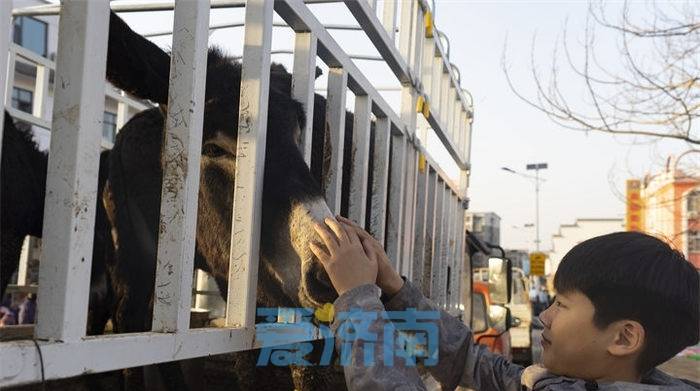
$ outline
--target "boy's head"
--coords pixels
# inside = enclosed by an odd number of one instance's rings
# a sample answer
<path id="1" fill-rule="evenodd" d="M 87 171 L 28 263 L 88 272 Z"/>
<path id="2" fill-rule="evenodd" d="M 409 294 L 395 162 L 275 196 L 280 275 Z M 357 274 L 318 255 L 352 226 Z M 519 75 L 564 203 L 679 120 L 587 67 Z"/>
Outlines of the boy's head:
<path id="1" fill-rule="evenodd" d="M 645 234 L 633 232 L 619 232 L 590 239 L 577 245 L 562 259 L 555 276 L 554 285 L 557 292 L 557 301 L 539 316 L 545 325 L 543 334 L 544 364 L 553 373 L 589 380 L 614 380 L 637 379 L 644 373 L 672 357 L 686 346 L 697 343 L 699 336 L 699 274 L 683 256 L 661 240 Z"/>

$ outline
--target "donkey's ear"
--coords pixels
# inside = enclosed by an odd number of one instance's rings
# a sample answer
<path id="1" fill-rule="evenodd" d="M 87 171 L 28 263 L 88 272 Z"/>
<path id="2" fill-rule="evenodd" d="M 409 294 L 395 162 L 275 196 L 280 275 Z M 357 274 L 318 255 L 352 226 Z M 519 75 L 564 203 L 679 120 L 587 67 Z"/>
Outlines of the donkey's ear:
<path id="1" fill-rule="evenodd" d="M 107 79 L 115 86 L 137 97 L 150 100 L 157 103 L 167 104 L 170 57 L 167 53 L 145 38 L 135 32 L 120 18 L 113 12 L 111 12 L 107 58 Z"/>

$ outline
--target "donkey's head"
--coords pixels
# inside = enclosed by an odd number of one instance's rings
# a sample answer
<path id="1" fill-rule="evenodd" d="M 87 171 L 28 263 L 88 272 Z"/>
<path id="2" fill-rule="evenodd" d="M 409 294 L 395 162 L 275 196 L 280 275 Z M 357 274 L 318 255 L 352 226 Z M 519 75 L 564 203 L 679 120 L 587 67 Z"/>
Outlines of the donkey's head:
<path id="1" fill-rule="evenodd" d="M 301 154 L 298 144 L 300 130 L 306 121 L 302 105 L 291 98 L 291 75 L 280 65 L 273 64 L 271 69 L 263 198 L 260 276 L 257 300 L 266 305 L 299 305 L 315 307 L 335 299 L 336 295 L 324 270 L 309 249 L 308 242 L 315 239 L 313 223 L 331 215 L 320 190 Z M 215 48 L 208 52 L 197 230 L 197 250 L 220 283 L 227 278 L 230 246 L 233 195 L 235 179 L 238 115 L 241 75 L 241 65 Z M 108 79 L 116 86 L 136 96 L 156 102 L 164 106 L 167 102 L 170 56 L 155 45 L 133 31 L 115 14 L 111 14 L 107 72 Z"/>

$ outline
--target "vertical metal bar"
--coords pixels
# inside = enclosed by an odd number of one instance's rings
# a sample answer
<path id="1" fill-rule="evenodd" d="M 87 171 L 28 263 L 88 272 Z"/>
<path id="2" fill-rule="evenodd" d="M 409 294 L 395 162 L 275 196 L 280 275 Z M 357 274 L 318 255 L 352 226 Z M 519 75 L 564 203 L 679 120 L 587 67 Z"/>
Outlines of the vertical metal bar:
<path id="1" fill-rule="evenodd" d="M 31 236 L 26 236 L 23 241 L 22 248 L 17 271 L 17 285 L 22 286 L 27 285 L 28 261 L 30 256 L 31 240 Z"/>
<path id="2" fill-rule="evenodd" d="M 441 243 L 442 247 L 442 251 L 440 275 L 440 290 L 438 298 L 438 301 L 444 309 L 446 305 L 447 281 L 447 269 L 449 265 L 450 257 L 450 235 L 451 231 L 450 222 L 450 216 L 452 215 L 453 207 L 451 200 L 451 191 L 449 186 L 445 186 L 444 203 L 444 212 L 442 218 L 442 223 L 443 227 Z"/>
<path id="3" fill-rule="evenodd" d="M 7 0 L 0 3 L 0 94 L 6 94 L 9 84 L 6 84 L 8 80 L 8 65 L 10 41 L 10 29 L 12 10 L 12 0 Z M 4 128 L 4 106 L 2 111 L 0 109 L 0 159 Z M 6 102 L 4 95 L 0 95 L 0 102 Z"/>
<path id="4" fill-rule="evenodd" d="M 448 269 L 451 273 L 452 249 L 452 233 L 453 229 L 452 225 L 453 205 L 450 188 L 448 186 L 446 200 L 448 207 L 448 211 L 442 220 L 446 223 L 445 248 L 445 254 L 442 278 L 443 282 L 443 287 L 441 301 L 442 307 L 449 312 L 449 278 Z"/>
<path id="5" fill-rule="evenodd" d="M 169 91 L 162 159 L 164 164 L 163 171 L 158 245 L 152 329 L 158 332 L 175 332 L 189 329 L 193 269 L 198 201 L 199 178 L 202 137 L 204 90 L 206 79 L 209 15 L 209 2 L 203 1 L 177 0 L 175 4 Z"/>
<path id="6" fill-rule="evenodd" d="M 429 98 L 428 100 L 432 106 L 435 95 L 433 93 L 434 87 L 433 83 L 434 63 L 433 59 L 434 59 L 435 44 L 433 38 L 424 38 L 422 53 L 423 58 L 421 62 L 421 81 L 423 86 L 423 90 Z"/>
<path id="7" fill-rule="evenodd" d="M 4 102 L 7 107 L 11 107 L 12 101 L 12 94 L 14 86 L 15 73 L 16 59 L 16 54 L 14 50 L 13 51 L 10 44 L 7 62 L 6 83 L 4 89 L 5 93 L 5 97 Z"/>
<path id="8" fill-rule="evenodd" d="M 399 32 L 399 51 L 402 57 L 403 57 L 411 70 L 413 67 L 413 59 L 412 36 L 414 20 L 413 16 L 415 7 L 417 6 L 417 0 L 408 0 L 401 3 L 401 14 Z"/>
<path id="9" fill-rule="evenodd" d="M 446 109 L 446 116 L 447 114 L 446 122 L 447 128 L 443 129 L 448 140 L 452 142 L 455 138 L 454 137 L 454 112 L 456 108 L 457 103 L 455 98 L 456 96 L 456 91 L 454 87 L 450 86 L 449 88 L 448 99 Z"/>
<path id="10" fill-rule="evenodd" d="M 389 162 L 391 143 L 391 124 L 387 117 L 381 117 L 377 119 L 374 134 L 374 140 L 371 194 L 372 199 L 371 203 L 370 220 L 369 231 L 380 243 L 385 244 L 385 238 L 388 190 L 389 180 Z"/>
<path id="11" fill-rule="evenodd" d="M 129 107 L 123 100 L 118 100 L 117 105 L 116 129 L 118 131 L 123 127 L 127 120 Z M 125 93 L 122 91 L 121 96 Z"/>
<path id="12" fill-rule="evenodd" d="M 109 18 L 109 5 L 107 0 L 90 1 L 64 0 L 60 11 L 59 36 L 52 128 L 48 169 L 43 231 L 43 246 L 39 283 L 38 323 L 35 333 L 38 338 L 71 341 L 79 340 L 85 335 L 95 216 L 98 164 L 101 136 L 100 128 L 104 107 L 104 86 Z"/>
<path id="13" fill-rule="evenodd" d="M 269 89 L 270 58 L 273 12 L 273 2 L 264 0 L 248 0 L 246 5 L 243 59 L 239 116 L 236 169 L 236 188 L 234 193 L 227 303 L 226 323 L 227 327 L 244 327 L 250 331 L 251 345 L 254 328 L 257 281 L 259 258 L 261 223 L 263 176 L 264 169 Z"/>
<path id="14" fill-rule="evenodd" d="M 392 41 L 395 41 L 395 35 L 397 16 L 397 2 L 390 0 L 388 1 L 384 1 L 382 19 L 382 23 L 388 35 Z"/>
<path id="15" fill-rule="evenodd" d="M 12 8 L 13 4 L 12 0 L 0 2 L 0 102 L 5 103 L 7 94 L 11 96 L 11 84 L 7 82 L 11 80 L 9 73 L 10 69 L 14 75 L 14 66 L 10 67 L 8 61 L 11 59 L 14 65 L 14 60 L 9 54 L 10 42 L 10 34 L 9 36 L 11 22 Z M 5 112 L 4 105 L 0 111 L 0 163 L 2 159 L 2 146 L 4 131 L 4 118 Z M 4 261 L 0 258 L 0 263 Z M 2 235 L 1 230 L 0 235 Z"/>
<path id="16" fill-rule="evenodd" d="M 469 164 L 471 157 L 472 133 L 472 119 L 468 117 L 467 120 L 466 129 L 464 150 L 465 152 L 465 161 Z"/>
<path id="17" fill-rule="evenodd" d="M 50 70 L 48 67 L 41 65 L 36 65 L 36 71 L 35 88 L 34 92 L 32 114 L 39 118 L 44 118 L 43 114 L 46 102 L 49 98 L 49 78 Z"/>
<path id="18" fill-rule="evenodd" d="M 449 112 L 449 106 L 451 101 L 449 100 L 450 84 L 450 80 L 449 75 L 444 69 L 441 75 L 441 86 L 440 109 L 440 125 L 443 131 L 446 136 L 448 134 L 447 129 L 447 120 Z"/>
<path id="19" fill-rule="evenodd" d="M 441 245 L 443 224 L 442 223 L 442 219 L 444 215 L 444 205 L 445 184 L 439 176 L 440 175 L 435 175 L 438 179 L 435 194 L 435 210 L 433 226 L 433 252 L 431 272 L 430 297 L 434 302 L 438 303 L 440 269 L 441 265 L 442 249 Z"/>
<path id="20" fill-rule="evenodd" d="M 400 263 L 403 228 L 403 197 L 405 182 L 406 145 L 407 143 L 406 136 L 392 134 L 391 153 L 390 182 L 388 213 L 386 247 L 388 256 L 396 270 Z"/>
<path id="21" fill-rule="evenodd" d="M 423 266 L 425 261 L 426 219 L 427 208 L 426 207 L 427 200 L 428 182 L 429 177 L 427 163 L 425 157 L 422 153 L 418 153 L 416 188 L 415 216 L 413 250 L 412 282 L 418 286 L 422 286 L 423 274 Z"/>
<path id="22" fill-rule="evenodd" d="M 431 87 L 431 115 L 437 118 L 439 123 L 440 114 L 442 110 L 441 102 L 442 96 L 442 72 L 443 66 L 441 57 L 435 57 L 435 45 L 426 55 L 431 55 L 432 66 Z"/>
<path id="23" fill-rule="evenodd" d="M 372 106 L 372 102 L 369 96 L 365 95 L 357 95 L 355 98 L 355 108 L 353 129 L 352 144 L 353 157 L 352 162 L 353 166 L 350 181 L 349 210 L 349 218 L 359 224 L 364 225 L 366 214 L 366 208 L 368 181 L 369 147 L 371 134 L 370 129 L 370 118 Z"/>
<path id="24" fill-rule="evenodd" d="M 436 193 L 438 177 L 435 171 L 430 167 L 427 168 L 427 182 L 425 228 L 425 247 L 423 256 L 422 275 L 422 286 L 424 295 L 428 296 L 430 292 L 432 273 L 432 265 L 435 260 L 434 231 L 436 211 Z"/>
<path id="25" fill-rule="evenodd" d="M 464 150 L 464 137 L 465 133 L 466 113 L 464 109 L 460 107 L 459 114 L 459 119 L 457 129 L 457 143 L 456 147 L 460 158 L 464 161 L 465 156 L 463 152 Z"/>
<path id="26" fill-rule="evenodd" d="M 324 188 L 327 203 L 330 210 L 335 214 L 340 213 L 341 200 L 344 145 L 347 79 L 348 77 L 347 72 L 342 68 L 334 68 L 329 68 L 326 119 L 326 123 L 330 130 L 325 134 L 330 135 L 331 145 L 331 160 L 329 171 L 323 175 L 326 180 Z"/>
<path id="27" fill-rule="evenodd" d="M 449 294 L 450 294 L 448 302 L 451 310 L 455 310 L 455 298 L 458 292 L 458 271 L 459 267 L 457 262 L 458 258 L 458 228 L 457 224 L 459 208 L 457 196 L 452 194 L 453 212 L 451 216 L 452 228 L 451 240 L 452 252 L 451 261 L 450 290 Z"/>
<path id="28" fill-rule="evenodd" d="M 403 222 L 403 226 L 401 259 L 399 261 L 401 273 L 409 279 L 412 277 L 412 263 L 413 223 L 413 218 L 415 211 L 415 190 L 416 168 L 416 161 L 417 157 L 415 148 L 411 142 L 406 142 L 406 162 L 404 191 Z"/>
<path id="29" fill-rule="evenodd" d="M 463 111 L 461 102 L 457 100 L 454 104 L 455 104 L 453 124 L 452 138 L 451 140 L 454 146 L 458 148 L 461 132 L 461 126 L 460 128 L 461 123 L 462 113 Z M 458 154 L 461 151 L 457 148 Z"/>
<path id="30" fill-rule="evenodd" d="M 300 147 L 307 164 L 310 168 L 313 125 L 314 99 L 314 85 L 316 73 L 317 39 L 315 35 L 310 32 L 297 32 L 295 37 L 294 60 L 292 82 L 292 97 L 303 104 L 305 112 L 306 120 L 305 126 L 301 131 L 301 143 Z"/>
<path id="31" fill-rule="evenodd" d="M 463 306 L 462 293 L 462 289 L 463 285 L 462 281 L 462 277 L 464 269 L 464 244 L 465 240 L 464 227 L 464 210 L 462 207 L 460 198 L 458 200 L 458 210 L 456 215 L 457 221 L 456 220 L 457 232 L 456 238 L 457 242 L 457 254 L 456 258 L 457 270 L 457 279 L 456 302 L 455 304 L 458 310 L 462 304 Z"/>
<path id="32" fill-rule="evenodd" d="M 466 299 L 471 297 L 471 287 L 469 283 L 472 279 L 471 272 L 468 266 L 469 260 L 465 256 L 465 248 L 466 242 L 464 221 L 465 211 L 460 204 L 458 216 L 458 246 L 459 251 L 457 259 L 459 267 L 458 294 L 457 303 L 458 309 L 464 314 L 471 314 L 471 309 L 466 307 L 470 307 L 471 300 Z M 462 310 L 464 306 L 467 311 Z M 464 321 L 468 321 L 465 316 Z"/>
<path id="33" fill-rule="evenodd" d="M 424 16 L 422 8 L 416 0 L 414 8 L 413 15 L 412 45 L 413 51 L 412 55 L 413 69 L 413 74 L 417 77 L 421 76 L 422 58 L 422 51 L 425 38 L 425 29 Z"/>
<path id="34" fill-rule="evenodd" d="M 446 310 L 451 313 L 452 309 L 452 302 L 453 282 L 455 270 L 454 264 L 455 254 L 455 234 L 456 228 L 454 222 L 454 197 L 451 193 L 449 198 L 451 207 L 450 208 L 451 212 L 448 218 L 449 231 L 448 248 L 448 260 L 447 264 L 449 268 L 450 273 L 446 275 L 446 283 L 445 304 Z"/>

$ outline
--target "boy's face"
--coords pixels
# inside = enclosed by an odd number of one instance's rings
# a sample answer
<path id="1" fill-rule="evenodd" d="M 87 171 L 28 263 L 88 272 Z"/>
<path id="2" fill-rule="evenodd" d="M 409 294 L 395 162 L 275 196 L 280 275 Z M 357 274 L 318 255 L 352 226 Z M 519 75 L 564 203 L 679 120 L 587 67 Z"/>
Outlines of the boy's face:
<path id="1" fill-rule="evenodd" d="M 582 293 L 575 291 L 557 295 L 556 300 L 549 308 L 540 314 L 540 318 L 544 324 L 545 328 L 542 335 L 543 355 L 543 364 L 547 369 L 555 374 L 584 379 L 598 379 L 607 372 L 611 357 L 607 354 L 607 349 L 614 336 L 608 331 L 599 329 L 593 324 L 594 310 L 593 303 Z"/>

